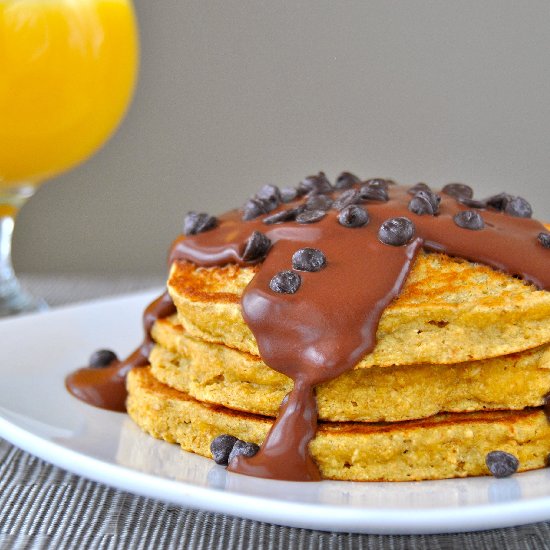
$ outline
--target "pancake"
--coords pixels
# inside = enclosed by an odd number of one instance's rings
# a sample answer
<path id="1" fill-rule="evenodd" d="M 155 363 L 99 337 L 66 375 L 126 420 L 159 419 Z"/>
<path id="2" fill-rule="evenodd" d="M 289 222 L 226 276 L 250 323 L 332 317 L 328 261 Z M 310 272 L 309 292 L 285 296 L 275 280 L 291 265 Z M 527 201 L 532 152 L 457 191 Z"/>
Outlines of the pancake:
<path id="1" fill-rule="evenodd" d="M 519 472 L 544 467 L 550 446 L 550 427 L 542 409 L 528 409 L 523 411 L 486 412 L 443 414 L 423 420 L 394 423 L 320 423 L 315 439 L 310 444 L 310 452 L 324 479 L 375 481 L 408 481 L 484 475 L 489 475 L 485 462 L 486 453 L 496 450 L 501 450 L 515 455 L 520 461 Z M 272 421 L 266 417 L 233 411 L 224 407 L 202 403 L 186 394 L 167 387 L 156 380 L 148 368 L 132 369 L 128 377 L 129 396 L 127 406 L 129 415 L 144 431 L 157 438 L 180 445 L 184 450 L 210 457 L 209 447 L 212 439 L 223 433 L 231 434 L 241 439 L 259 444 L 264 440 Z"/>
<path id="2" fill-rule="evenodd" d="M 386 367 L 357 368 L 315 388 L 320 420 L 379 422 L 425 418 L 441 412 L 461 412 L 487 410 L 518 410 L 542 405 L 546 394 L 550 388 L 550 345 L 502 357 L 450 365 L 410 365 Z M 281 401 L 294 385 L 289 378 L 269 368 L 259 357 L 224 346 L 191 338 L 173 317 L 156 321 L 152 333 L 157 344 L 150 355 L 151 372 L 158 380 L 166 385 L 189 394 L 198 400 L 221 405 L 237 410 L 276 417 Z"/>
<path id="3" fill-rule="evenodd" d="M 541 290 L 521 280 L 486 266 L 440 254 L 422 252 L 418 257 L 400 295 L 384 310 L 378 326 L 375 349 L 360 360 L 359 367 L 423 364 L 449 364 L 490 358 L 524 351 L 550 342 L 550 292 Z M 246 267 L 231 264 L 220 267 L 198 267 L 190 262 L 176 261 L 172 266 L 168 284 L 168 290 L 177 308 L 180 323 L 190 335 L 199 339 L 222 344 L 256 356 L 260 355 L 255 338 L 242 317 L 240 302 L 244 290 L 258 270 L 258 266 Z"/>

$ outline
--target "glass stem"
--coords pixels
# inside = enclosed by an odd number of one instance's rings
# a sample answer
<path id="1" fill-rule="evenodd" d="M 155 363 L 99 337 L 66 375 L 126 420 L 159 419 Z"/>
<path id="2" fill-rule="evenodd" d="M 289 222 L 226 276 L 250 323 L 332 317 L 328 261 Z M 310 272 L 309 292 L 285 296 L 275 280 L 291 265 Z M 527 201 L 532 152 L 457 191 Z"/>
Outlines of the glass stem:
<path id="1" fill-rule="evenodd" d="M 4 297 L 13 293 L 18 285 L 13 268 L 11 257 L 12 238 L 14 226 L 14 217 L 10 216 L 2 216 L 0 219 L 0 297 Z"/>
<path id="2" fill-rule="evenodd" d="M 0 191 L 0 316 L 11 315 L 27 311 L 32 311 L 41 308 L 41 304 L 22 290 L 14 272 L 11 253 L 12 247 L 12 240 L 16 216 L 20 208 L 33 195 L 34 189 L 31 185 L 22 185 Z"/>

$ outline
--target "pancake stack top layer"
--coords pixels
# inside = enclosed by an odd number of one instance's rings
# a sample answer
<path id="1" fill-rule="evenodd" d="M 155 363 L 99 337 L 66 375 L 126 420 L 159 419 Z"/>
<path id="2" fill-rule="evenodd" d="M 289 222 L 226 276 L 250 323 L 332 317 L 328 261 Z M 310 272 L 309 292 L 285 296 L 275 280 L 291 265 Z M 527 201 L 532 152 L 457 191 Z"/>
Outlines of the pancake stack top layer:
<path id="1" fill-rule="evenodd" d="M 408 189 L 384 180 L 360 181 L 348 173 L 341 175 L 334 188 L 322 174 L 305 179 L 295 192 L 282 192 L 273 186 L 266 186 L 239 211 L 233 211 L 216 219 L 205 214 L 190 214 L 186 219 L 186 234 L 173 244 L 170 263 L 188 261 L 200 266 L 220 266 L 231 262 L 240 266 L 259 264 L 241 298 L 242 315 L 253 335 L 262 359 L 273 369 L 293 379 L 294 385 L 258 454 L 253 457 L 238 457 L 229 465 L 232 471 L 276 479 L 319 480 L 318 468 L 309 456 L 308 443 L 315 436 L 317 416 L 313 385 L 332 380 L 374 353 L 383 313 L 401 291 L 422 249 L 481 263 L 521 278 L 534 286 L 517 283 L 516 294 L 509 278 L 494 298 L 497 302 L 510 291 L 512 298 L 502 304 L 510 320 L 517 319 L 517 303 L 527 303 L 531 321 L 515 334 L 516 341 L 524 334 L 523 350 L 549 341 L 548 329 L 549 293 L 536 291 L 550 289 L 550 236 L 539 222 L 530 219 L 531 209 L 524 199 L 503 194 L 483 201 L 473 200 L 471 188 L 456 183 L 445 187 L 439 195 L 422 184 Z M 132 357 L 103 375 L 103 384 L 120 381 L 127 370 L 137 363 L 144 364 L 151 348 L 150 329 L 155 319 L 175 312 L 170 298 L 167 294 L 151 306 L 143 317 L 148 339 Z M 479 359 L 516 351 L 497 345 L 484 356 L 482 346 L 469 358 Z M 467 326 L 467 311 L 461 310 L 459 321 Z M 461 297 L 455 297 L 454 304 L 460 311 Z M 488 296 L 484 313 L 491 309 Z M 457 361 L 452 356 L 439 362 Z M 392 334 L 390 316 L 388 335 Z"/>

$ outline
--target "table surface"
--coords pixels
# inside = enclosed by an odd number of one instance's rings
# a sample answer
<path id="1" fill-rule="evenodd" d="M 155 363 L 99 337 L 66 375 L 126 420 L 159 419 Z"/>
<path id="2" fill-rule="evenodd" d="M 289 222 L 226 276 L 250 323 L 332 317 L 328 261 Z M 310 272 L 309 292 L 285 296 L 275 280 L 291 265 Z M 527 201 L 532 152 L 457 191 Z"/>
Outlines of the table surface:
<path id="1" fill-rule="evenodd" d="M 126 493 L 66 472 L 14 447 L 6 441 L 0 440 L 0 548 L 111 549 L 165 549 L 303 549 L 388 549 L 395 550 L 446 549 L 477 550 L 485 548 L 514 549 L 550 549 L 550 522 L 519 527 L 464 534 L 418 536 L 385 536 L 333 533 L 284 527 L 176 506 L 171 504 Z M 63 275 L 27 275 L 22 277 L 25 286 L 37 295 L 45 297 L 51 307 L 146 289 L 163 285 L 162 276 L 88 276 L 67 274 Z"/>

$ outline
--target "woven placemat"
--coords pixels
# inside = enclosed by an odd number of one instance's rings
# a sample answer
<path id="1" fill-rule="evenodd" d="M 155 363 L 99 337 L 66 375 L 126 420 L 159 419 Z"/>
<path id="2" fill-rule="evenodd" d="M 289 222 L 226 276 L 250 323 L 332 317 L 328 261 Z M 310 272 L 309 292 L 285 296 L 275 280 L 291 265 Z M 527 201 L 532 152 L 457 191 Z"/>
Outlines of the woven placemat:
<path id="1" fill-rule="evenodd" d="M 0 548 L 59 549 L 248 549 L 312 550 L 321 549 L 389 549 L 393 550 L 450 549 L 472 550 L 487 549 L 550 549 L 550 522 L 514 528 L 449 535 L 409 536 L 386 536 L 333 533 L 284 527 L 223 515 L 189 509 L 123 492 L 66 472 L 18 449 L 7 442 L 0 440 Z M 53 306 L 162 285 L 162 277 L 154 276 L 117 277 L 43 276 L 23 276 L 26 287 L 46 298 Z"/>

